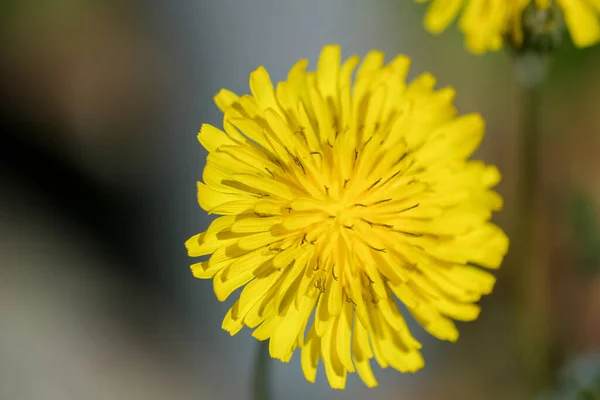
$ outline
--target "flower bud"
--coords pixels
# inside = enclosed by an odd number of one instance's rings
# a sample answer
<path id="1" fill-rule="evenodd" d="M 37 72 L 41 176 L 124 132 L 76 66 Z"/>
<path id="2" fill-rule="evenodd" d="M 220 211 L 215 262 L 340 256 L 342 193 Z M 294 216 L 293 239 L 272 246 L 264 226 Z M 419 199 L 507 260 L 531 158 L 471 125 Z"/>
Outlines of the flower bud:
<path id="1" fill-rule="evenodd" d="M 508 41 L 515 52 L 519 53 L 532 52 L 540 54 L 549 54 L 559 48 L 563 41 L 566 31 L 566 25 L 561 11 L 557 5 L 553 3 L 545 7 L 541 7 L 532 1 L 523 11 L 521 18 L 521 33 L 508 38 Z"/>

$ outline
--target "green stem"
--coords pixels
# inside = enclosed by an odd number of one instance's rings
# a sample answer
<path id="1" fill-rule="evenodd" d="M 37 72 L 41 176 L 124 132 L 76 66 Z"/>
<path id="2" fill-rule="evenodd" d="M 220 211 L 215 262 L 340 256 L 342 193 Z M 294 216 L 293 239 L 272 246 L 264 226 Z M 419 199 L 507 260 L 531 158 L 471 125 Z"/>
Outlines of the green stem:
<path id="1" fill-rule="evenodd" d="M 549 380 L 549 309 L 548 305 L 549 295 L 547 262 L 544 258 L 543 239 L 542 212 L 540 178 L 540 110 L 541 96 L 540 89 L 545 77 L 547 60 L 537 55 L 526 54 L 516 57 L 516 73 L 520 92 L 522 129 L 520 135 L 518 198 L 517 229 L 514 243 L 516 268 L 518 331 L 521 348 L 519 349 L 524 369 L 524 377 L 534 396 L 547 387 Z"/>
<path id="2" fill-rule="evenodd" d="M 253 373 L 253 400 L 271 400 L 271 395 L 269 382 L 270 368 L 269 341 L 259 341 Z"/>

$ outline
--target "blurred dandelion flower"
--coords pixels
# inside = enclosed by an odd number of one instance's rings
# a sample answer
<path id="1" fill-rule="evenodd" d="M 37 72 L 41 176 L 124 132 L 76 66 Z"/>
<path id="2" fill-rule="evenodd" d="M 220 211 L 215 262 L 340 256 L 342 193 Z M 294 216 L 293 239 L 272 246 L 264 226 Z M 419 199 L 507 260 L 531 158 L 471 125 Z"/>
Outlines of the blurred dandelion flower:
<path id="1" fill-rule="evenodd" d="M 596 0 L 433 0 L 425 16 L 425 25 L 427 30 L 434 34 L 438 34 L 445 30 L 460 13 L 459 28 L 464 34 L 467 48 L 474 53 L 479 54 L 488 51 L 496 51 L 502 48 L 505 39 L 509 40 L 513 45 L 520 46 L 524 41 L 528 41 L 528 35 L 541 35 L 544 40 L 560 40 L 565 23 L 576 46 L 585 47 L 596 44 L 600 39 L 600 1 Z M 415 0 L 422 3 L 430 0 Z"/>
<path id="2" fill-rule="evenodd" d="M 302 59 L 289 71 L 288 79 L 274 87 L 266 70 L 261 66 L 250 75 L 251 95 L 240 96 L 223 89 L 214 99 L 224 114 L 224 131 L 204 124 L 197 138 L 209 152 L 198 194 L 199 205 L 211 214 L 221 215 L 206 230 L 185 242 L 191 257 L 211 256 L 191 267 L 194 277 L 213 280 L 215 293 L 221 302 L 242 286 L 241 295 L 223 320 L 223 328 L 234 335 L 244 326 L 255 328 L 252 336 L 262 341 L 269 339 L 270 356 L 288 362 L 296 348 L 302 348 L 301 364 L 307 380 L 314 382 L 320 357 L 332 388 L 344 389 L 348 372 L 357 372 L 368 387 L 377 385 L 369 362 L 374 357 L 382 368 L 390 366 L 402 372 L 419 370 L 423 365 L 419 342 L 414 339 L 396 302 L 398 298 L 425 329 L 440 339 L 455 341 L 459 335 L 452 319 L 468 321 L 478 318 L 479 307 L 473 303 L 492 290 L 494 276 L 479 267 L 498 268 L 509 244 L 503 232 L 489 221 L 492 212 L 502 207 L 502 198 L 491 189 L 501 178 L 496 168 L 476 161 L 467 161 L 482 139 L 485 124 L 479 115 L 456 116 L 451 87 L 434 91 L 435 77 L 425 73 L 406 86 L 409 58 L 400 55 L 384 67 L 384 54 L 375 51 L 368 54 L 352 80 L 359 58 L 354 55 L 340 66 L 340 47 L 326 46 L 321 53 L 316 72 L 305 72 L 308 62 Z"/>

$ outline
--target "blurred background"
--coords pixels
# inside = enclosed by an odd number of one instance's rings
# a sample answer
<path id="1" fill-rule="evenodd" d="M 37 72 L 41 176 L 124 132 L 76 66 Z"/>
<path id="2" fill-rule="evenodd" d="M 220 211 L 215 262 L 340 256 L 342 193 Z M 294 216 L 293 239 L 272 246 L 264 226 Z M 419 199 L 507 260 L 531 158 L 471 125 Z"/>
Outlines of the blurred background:
<path id="1" fill-rule="evenodd" d="M 211 222 L 197 204 L 195 192 L 206 154 L 195 138 L 201 123 L 221 124 L 221 115 L 211 98 L 222 87 L 246 94 L 250 71 L 263 64 L 275 82 L 284 79 L 296 59 L 307 58 L 314 63 L 323 44 L 341 43 L 345 57 L 381 48 L 390 57 L 402 52 L 413 57 L 412 76 L 430 70 L 441 85 L 455 86 L 459 112 L 480 112 L 487 121 L 487 134 L 477 157 L 500 166 L 504 179 L 498 190 L 505 196 L 505 209 L 496 219 L 510 233 L 515 231 L 515 191 L 520 169 L 517 160 L 521 116 L 512 60 L 506 52 L 477 56 L 465 52 L 461 37 L 454 28 L 436 39 L 425 32 L 420 23 L 425 8 L 411 0 L 197 1 L 1 0 L 0 5 L 0 309 L 0 400 L 76 400 L 249 399 L 257 343 L 246 329 L 233 338 L 219 328 L 231 301 L 221 305 L 213 294 L 211 282 L 193 279 L 183 242 Z M 600 47 L 578 51 L 566 45 L 559 53 L 542 93 L 542 166 L 536 206 L 541 212 L 543 277 L 531 287 L 546 302 L 549 319 L 541 334 L 547 339 L 553 380 L 543 399 L 597 399 L 593 384 L 600 385 L 600 179 Z M 477 322 L 462 325 L 458 344 L 439 342 L 414 325 L 412 330 L 423 343 L 427 366 L 415 375 L 375 368 L 381 387 L 369 391 L 353 373 L 345 392 L 332 392 L 321 369 L 315 385 L 304 381 L 297 353 L 289 364 L 272 361 L 274 399 L 354 399 L 469 400 L 532 399 L 527 380 L 521 370 L 522 332 L 516 315 L 520 313 L 518 276 L 525 265 L 509 255 L 499 274 L 495 293 L 483 300 L 483 314 Z"/>

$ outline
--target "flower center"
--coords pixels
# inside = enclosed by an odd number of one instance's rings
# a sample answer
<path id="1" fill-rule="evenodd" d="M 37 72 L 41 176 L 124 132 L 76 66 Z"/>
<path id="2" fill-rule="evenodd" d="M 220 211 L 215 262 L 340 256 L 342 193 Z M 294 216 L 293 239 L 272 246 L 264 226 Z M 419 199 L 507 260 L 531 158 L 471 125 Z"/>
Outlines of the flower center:
<path id="1" fill-rule="evenodd" d="M 354 215 L 346 209 L 340 207 L 337 212 L 334 216 L 333 220 L 334 222 L 334 226 L 338 229 L 354 229 Z"/>

